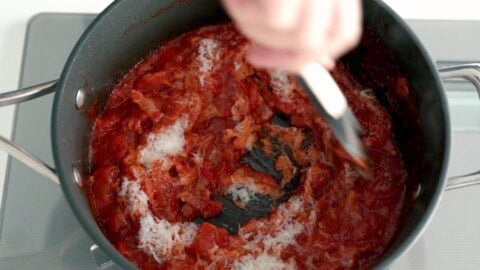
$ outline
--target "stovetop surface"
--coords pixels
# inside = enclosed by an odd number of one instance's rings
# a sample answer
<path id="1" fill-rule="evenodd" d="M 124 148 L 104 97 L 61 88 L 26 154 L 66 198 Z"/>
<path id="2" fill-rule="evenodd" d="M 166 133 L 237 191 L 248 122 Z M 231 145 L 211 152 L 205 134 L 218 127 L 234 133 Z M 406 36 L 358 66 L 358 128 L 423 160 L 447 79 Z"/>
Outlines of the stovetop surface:
<path id="1" fill-rule="evenodd" d="M 93 269 L 98 268 L 93 255 L 99 256 L 98 251 L 91 252 L 92 241 L 83 230 L 71 211 L 59 187 L 15 160 L 10 159 L 4 189 L 0 219 L 0 269 Z M 480 212 L 476 210 L 480 202 L 480 186 L 446 192 L 439 209 L 425 234 L 411 250 L 390 268 L 392 269 L 478 269 L 480 264 Z M 58 78 L 62 68 L 71 49 L 81 34 L 95 16 L 85 14 L 41 14 L 32 18 L 27 32 L 20 87 L 28 86 Z M 480 102 L 472 85 L 462 81 L 454 81 L 446 84 L 454 131 L 453 145 L 449 176 L 476 171 L 480 168 L 476 158 L 480 150 Z M 480 51 L 477 46 L 480 22 L 426 21 L 408 21 L 439 66 L 470 62 L 480 61 Z M 53 166 L 50 138 L 50 117 L 53 94 L 18 105 L 16 113 L 15 126 L 13 137 L 14 141 Z"/>

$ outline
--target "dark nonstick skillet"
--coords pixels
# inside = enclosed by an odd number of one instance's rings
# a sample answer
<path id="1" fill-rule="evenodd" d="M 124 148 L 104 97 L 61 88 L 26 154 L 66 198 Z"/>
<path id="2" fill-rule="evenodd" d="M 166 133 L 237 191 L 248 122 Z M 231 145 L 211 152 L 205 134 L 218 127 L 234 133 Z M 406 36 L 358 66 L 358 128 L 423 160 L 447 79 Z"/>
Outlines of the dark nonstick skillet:
<path id="1" fill-rule="evenodd" d="M 60 183 L 73 212 L 92 239 L 120 266 L 129 269 L 136 268 L 118 252 L 105 237 L 95 222 L 81 187 L 82 178 L 88 173 L 88 138 L 91 123 L 85 112 L 89 105 L 98 100 L 104 100 L 114 85 L 132 66 L 167 39 L 201 26 L 228 20 L 219 2 L 214 0 L 117 0 L 95 19 L 80 39 L 71 53 L 58 82 L 53 82 L 0 95 L 0 106 L 22 102 L 55 91 L 52 115 L 52 141 L 55 164 L 55 170 L 0 136 L 0 147 L 51 180 Z M 401 133 L 401 147 L 411 178 L 416 179 L 409 187 L 407 197 L 413 201 L 405 206 L 400 227 L 393 242 L 377 264 L 377 268 L 385 268 L 412 246 L 426 228 L 433 215 L 443 193 L 446 189 L 480 183 L 480 177 L 476 174 L 453 178 L 447 181 L 445 174 L 448 163 L 451 131 L 445 94 L 439 79 L 439 74 L 422 45 L 402 19 L 380 1 L 374 0 L 364 0 L 364 26 L 374 32 L 398 62 L 400 69 L 407 77 L 415 98 L 409 106 L 400 106 L 400 111 L 405 110 L 405 117 L 411 114 L 411 107 L 417 112 L 415 119 L 397 121 L 396 130 Z M 471 81 L 480 92 L 480 65 L 471 65 L 449 68 L 440 71 L 441 76 L 446 79 L 460 77 Z"/>

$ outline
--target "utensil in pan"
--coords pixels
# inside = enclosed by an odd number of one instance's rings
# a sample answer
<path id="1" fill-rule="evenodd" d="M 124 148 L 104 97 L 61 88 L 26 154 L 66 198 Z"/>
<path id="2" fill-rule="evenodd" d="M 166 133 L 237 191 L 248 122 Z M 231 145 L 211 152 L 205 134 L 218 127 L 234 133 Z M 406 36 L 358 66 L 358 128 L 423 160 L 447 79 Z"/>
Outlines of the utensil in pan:
<path id="1" fill-rule="evenodd" d="M 367 166 L 365 152 L 360 138 L 361 130 L 360 124 L 349 107 L 346 99 L 339 87 L 327 70 L 318 63 L 311 62 L 300 71 L 298 79 L 301 85 L 304 89 L 317 110 L 329 125 L 340 144 L 357 166 L 362 170 L 366 170 Z"/>

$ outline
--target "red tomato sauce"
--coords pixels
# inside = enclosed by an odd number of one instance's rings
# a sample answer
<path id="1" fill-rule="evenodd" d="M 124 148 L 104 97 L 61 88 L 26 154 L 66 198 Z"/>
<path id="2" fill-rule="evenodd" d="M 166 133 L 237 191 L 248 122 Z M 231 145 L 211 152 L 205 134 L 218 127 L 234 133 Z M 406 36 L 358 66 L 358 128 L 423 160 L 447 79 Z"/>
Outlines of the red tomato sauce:
<path id="1" fill-rule="evenodd" d="M 293 78 L 282 73 L 255 69 L 245 61 L 244 54 L 250 44 L 231 24 L 206 27 L 183 35 L 167 42 L 134 67 L 113 89 L 101 114 L 95 119 L 90 142 L 91 174 L 85 187 L 93 214 L 106 236 L 121 253 L 141 269 L 240 269 L 247 266 L 292 269 L 362 269 L 371 267 L 387 248 L 395 233 L 404 202 L 407 173 L 394 138 L 391 116 L 375 97 L 354 79 L 345 65 L 339 64 L 333 73 L 365 132 L 362 138 L 371 163 L 372 179 L 364 179 L 338 150 L 339 146 L 325 122 L 317 114 L 302 90 Z M 277 196 L 285 180 L 296 173 L 300 173 L 300 184 L 289 200 L 273 210 L 271 216 L 252 220 L 241 227 L 238 234 L 231 235 L 224 229 L 208 223 L 194 224 L 193 219 L 214 217 L 222 212 L 224 206 L 213 198 L 217 194 L 226 194 L 232 185 L 253 185 L 256 193 Z M 240 161 L 254 147 L 269 155 L 274 149 L 270 137 L 289 149 L 289 155 L 278 155 L 274 167 L 283 174 L 280 180 L 250 167 Z M 156 133 L 159 143 L 153 161 L 145 154 Z M 288 117 L 291 126 L 280 126 L 272 123 L 272 117 L 279 114 Z M 160 229 L 171 233 L 164 239 L 156 232 Z M 408 82 L 404 80 L 402 87 L 408 89 Z"/>

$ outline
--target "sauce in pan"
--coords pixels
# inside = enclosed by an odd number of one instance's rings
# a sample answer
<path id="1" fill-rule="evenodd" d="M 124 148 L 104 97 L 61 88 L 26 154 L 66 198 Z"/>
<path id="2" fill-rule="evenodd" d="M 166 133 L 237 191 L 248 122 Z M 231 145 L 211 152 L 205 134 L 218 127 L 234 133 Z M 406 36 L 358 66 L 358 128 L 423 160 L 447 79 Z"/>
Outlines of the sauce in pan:
<path id="1" fill-rule="evenodd" d="M 345 65 L 339 64 L 333 72 L 365 132 L 362 139 L 370 159 L 373 179 L 363 179 L 341 153 L 337 142 L 326 124 L 317 114 L 302 90 L 292 77 L 282 72 L 253 69 L 244 59 L 244 53 L 250 44 L 231 24 L 200 28 L 169 41 L 138 64 L 122 79 L 111 93 L 103 111 L 94 121 L 90 146 L 91 174 L 85 187 L 92 211 L 101 229 L 118 250 L 141 269 L 281 269 L 352 269 L 369 268 L 383 254 L 396 232 L 405 196 L 407 172 L 394 139 L 392 117 L 371 92 L 354 80 Z M 217 195 L 229 195 L 239 207 L 246 207 L 257 195 L 282 196 L 281 190 L 296 175 L 300 182 L 291 198 L 274 209 L 268 217 L 250 220 L 231 236 L 225 229 L 207 223 L 197 224 L 193 221 L 199 217 L 204 219 L 220 215 L 224 206 L 213 198 Z M 273 175 L 241 160 L 253 151 L 259 152 L 270 158 Z"/>

